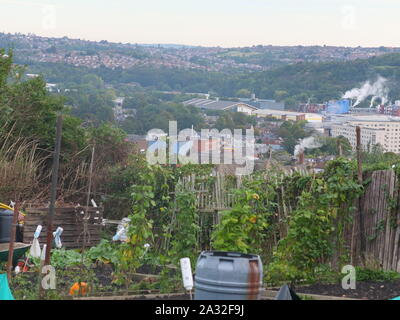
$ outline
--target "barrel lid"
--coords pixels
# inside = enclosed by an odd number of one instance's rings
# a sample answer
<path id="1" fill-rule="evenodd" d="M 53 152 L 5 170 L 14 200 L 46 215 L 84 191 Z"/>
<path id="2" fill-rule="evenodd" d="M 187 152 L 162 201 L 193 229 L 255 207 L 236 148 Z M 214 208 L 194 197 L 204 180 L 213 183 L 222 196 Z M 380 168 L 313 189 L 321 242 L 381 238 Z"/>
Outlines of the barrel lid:
<path id="1" fill-rule="evenodd" d="M 261 258 L 257 255 L 240 253 L 238 252 L 234 252 L 214 251 L 203 251 L 202 254 L 203 255 L 207 256 L 222 257 L 238 258 L 253 259 L 258 259 Z"/>
<path id="2" fill-rule="evenodd" d="M 12 215 L 14 214 L 13 211 L 6 209 L 0 209 L 0 215 Z"/>

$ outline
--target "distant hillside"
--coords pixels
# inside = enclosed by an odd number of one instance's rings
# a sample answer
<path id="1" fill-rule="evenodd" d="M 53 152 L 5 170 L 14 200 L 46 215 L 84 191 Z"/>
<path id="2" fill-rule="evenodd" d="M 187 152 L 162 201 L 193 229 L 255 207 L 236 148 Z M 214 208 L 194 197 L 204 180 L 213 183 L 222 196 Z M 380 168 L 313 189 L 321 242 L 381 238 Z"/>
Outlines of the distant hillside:
<path id="1" fill-rule="evenodd" d="M 227 95 L 244 88 L 256 93 L 259 97 L 270 97 L 278 95 L 288 98 L 293 98 L 302 100 L 306 97 L 313 97 L 316 102 L 336 98 L 340 98 L 344 92 L 368 80 L 372 80 L 380 75 L 390 80 L 389 84 L 391 89 L 390 98 L 395 99 L 400 98 L 400 54 L 390 54 L 382 56 L 345 62 L 313 63 L 302 63 L 275 68 L 275 69 L 249 75 L 242 75 L 230 79 L 226 87 L 230 89 L 221 93 Z"/>
<path id="2" fill-rule="evenodd" d="M 400 57 L 399 48 L 355 48 L 315 46 L 310 47 L 300 46 L 293 47 L 259 46 L 244 48 L 214 48 L 179 46 L 153 46 L 89 41 L 65 38 L 47 38 L 28 35 L 0 33 L 0 47 L 14 47 L 14 55 L 16 63 L 28 65 L 30 73 L 42 73 L 48 82 L 59 83 L 67 87 L 82 84 L 85 75 L 95 74 L 103 79 L 106 84 L 116 85 L 130 83 L 166 91 L 201 92 L 214 92 L 223 97 L 248 96 L 253 92 L 260 98 L 272 98 L 286 101 L 288 106 L 294 106 L 299 102 L 305 102 L 310 99 L 315 102 L 323 102 L 330 99 L 339 98 L 346 91 L 380 75 L 389 79 L 391 88 L 390 99 L 400 99 Z M 367 59 L 359 59 L 367 56 L 374 56 Z"/>
<path id="3" fill-rule="evenodd" d="M 66 64 L 52 63 L 35 63 L 29 68 L 30 72 L 42 73 L 49 82 L 73 84 L 81 82 L 84 75 L 95 74 L 101 77 L 106 83 L 113 84 L 130 83 L 135 82 L 144 87 L 149 87 L 161 90 L 175 90 L 187 92 L 207 92 L 212 91 L 221 96 L 230 97 L 236 96 L 244 90 L 248 92 L 254 92 L 259 98 L 273 98 L 287 101 L 289 105 L 299 102 L 305 102 L 310 98 L 316 102 L 323 102 L 332 99 L 340 98 L 344 92 L 358 86 L 367 80 L 373 80 L 379 75 L 388 78 L 391 90 L 390 95 L 391 100 L 400 99 L 400 54 L 391 54 L 362 60 L 343 62 L 315 63 L 300 63 L 278 67 L 264 72 L 238 73 L 209 72 L 197 70 L 186 70 L 163 68 L 140 67 L 127 70 L 119 69 L 113 70 L 106 68 L 91 69 L 74 67 Z"/>
<path id="4" fill-rule="evenodd" d="M 340 98 L 343 93 L 348 90 L 355 87 L 368 80 L 373 80 L 379 75 L 389 79 L 389 85 L 391 90 L 389 98 L 394 99 L 400 98 L 400 54 L 390 54 L 382 56 L 368 59 L 344 62 L 318 63 L 304 63 L 282 67 L 269 71 L 257 74 L 256 76 L 250 78 L 244 77 L 244 81 L 254 81 L 254 91 L 261 95 L 268 96 L 279 90 L 287 91 L 289 97 L 296 97 L 307 94 L 310 97 L 314 95 L 315 101 L 322 101 L 334 98 Z"/>
<path id="5" fill-rule="evenodd" d="M 250 72 L 267 70 L 279 66 L 304 62 L 321 62 L 352 61 L 390 53 L 400 53 L 400 48 L 376 47 L 378 48 L 320 46 L 265 46 L 261 45 L 249 47 L 230 48 L 214 47 L 188 46 L 177 44 L 165 44 L 155 45 L 120 43 L 113 43 L 105 40 L 97 42 L 78 39 L 41 37 L 35 35 L 11 34 L 0 33 L 0 47 L 6 48 L 11 47 L 15 49 L 15 57 L 18 61 L 35 62 L 54 62 L 95 69 L 104 66 L 111 69 L 121 68 L 126 69 L 141 67 L 150 67 L 191 70 L 196 70 L 212 72 Z"/>

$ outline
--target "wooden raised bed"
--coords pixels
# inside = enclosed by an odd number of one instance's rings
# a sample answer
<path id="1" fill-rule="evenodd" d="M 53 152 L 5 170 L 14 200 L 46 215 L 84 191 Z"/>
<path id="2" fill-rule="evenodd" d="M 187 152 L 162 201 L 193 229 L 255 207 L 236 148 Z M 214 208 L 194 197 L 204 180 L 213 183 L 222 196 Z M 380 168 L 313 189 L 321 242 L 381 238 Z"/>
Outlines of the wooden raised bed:
<path id="1" fill-rule="evenodd" d="M 78 297 L 72 298 L 75 300 L 143 300 L 174 300 L 174 298 L 180 298 L 185 297 L 188 301 L 188 295 L 183 293 L 175 293 L 163 294 L 154 292 L 156 293 L 142 294 L 134 294 L 107 296 L 102 296 Z M 299 297 L 305 300 L 361 300 L 359 299 L 349 298 L 345 297 L 333 296 L 322 295 L 297 293 Z M 260 300 L 275 300 L 276 295 L 278 294 L 278 290 L 272 290 L 264 289 Z M 148 277 L 152 275 L 150 275 L 142 275 Z"/>
<path id="2" fill-rule="evenodd" d="M 358 299 L 343 297 L 334 296 L 320 295 L 305 293 L 297 293 L 298 296 L 303 299 L 307 298 L 311 300 L 360 300 Z M 263 296 L 262 300 L 275 300 L 275 298 L 279 291 L 277 290 L 265 290 L 263 294 Z"/>
<path id="3" fill-rule="evenodd" d="M 17 241 L 14 245 L 13 261 L 14 263 L 23 255 L 29 250 L 30 246 L 30 245 L 22 243 L 17 243 Z M 9 243 L 4 243 L 0 244 L 0 262 L 7 262 L 9 253 Z"/>
<path id="4" fill-rule="evenodd" d="M 103 300 L 110 301 L 121 300 L 119 301 L 126 300 L 139 300 L 143 299 L 148 300 L 160 299 L 165 300 L 173 300 L 173 298 L 177 298 L 182 296 L 185 294 L 179 293 L 175 294 L 155 294 L 137 295 L 115 296 L 110 296 L 88 297 L 77 297 L 72 299 L 75 300 Z"/>

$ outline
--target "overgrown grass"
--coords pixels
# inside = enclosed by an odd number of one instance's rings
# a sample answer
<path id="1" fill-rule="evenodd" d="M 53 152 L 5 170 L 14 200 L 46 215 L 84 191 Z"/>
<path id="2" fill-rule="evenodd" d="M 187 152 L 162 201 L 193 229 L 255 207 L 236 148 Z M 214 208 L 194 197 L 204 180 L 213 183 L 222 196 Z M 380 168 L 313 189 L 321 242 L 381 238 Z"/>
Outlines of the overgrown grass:
<path id="1" fill-rule="evenodd" d="M 41 181 L 44 177 L 42 168 L 48 157 L 39 154 L 37 142 L 29 141 L 23 138 L 11 139 L 11 132 L 1 134 L 0 130 L 0 201 L 18 200 L 22 196 L 26 199 L 34 199 L 39 196 L 38 192 L 40 188 Z"/>

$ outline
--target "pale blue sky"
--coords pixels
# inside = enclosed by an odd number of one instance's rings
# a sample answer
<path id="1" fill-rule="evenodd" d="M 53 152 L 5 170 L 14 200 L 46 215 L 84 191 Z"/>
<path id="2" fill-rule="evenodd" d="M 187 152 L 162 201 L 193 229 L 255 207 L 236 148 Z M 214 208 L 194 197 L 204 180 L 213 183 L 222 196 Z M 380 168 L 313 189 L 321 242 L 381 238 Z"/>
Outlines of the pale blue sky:
<path id="1" fill-rule="evenodd" d="M 138 43 L 169 43 L 214 46 L 245 46 L 262 44 L 285 45 L 306 45 L 383 46 L 400 46 L 400 0 L 25 0 L 0 0 L 0 32 L 17 32 L 59 37 L 66 36 L 83 39 Z"/>

